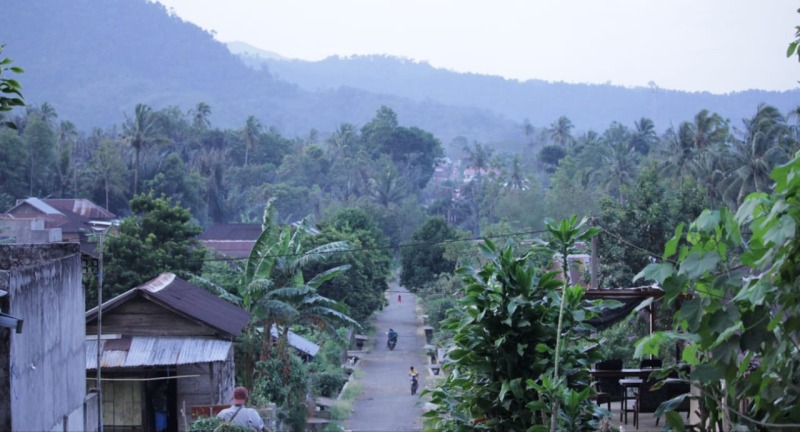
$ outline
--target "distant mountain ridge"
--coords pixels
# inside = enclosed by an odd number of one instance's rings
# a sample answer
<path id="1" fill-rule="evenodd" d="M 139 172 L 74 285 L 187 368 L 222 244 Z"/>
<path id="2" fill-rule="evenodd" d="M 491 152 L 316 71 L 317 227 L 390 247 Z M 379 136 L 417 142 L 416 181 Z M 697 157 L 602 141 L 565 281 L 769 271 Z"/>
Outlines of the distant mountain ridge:
<path id="1" fill-rule="evenodd" d="M 248 66 L 208 32 L 169 13 L 163 5 L 143 0 L 105 0 L 101 3 L 90 0 L 7 0 L 0 21 L 5 52 L 26 72 L 18 77 L 28 104 L 51 103 L 62 119 L 70 120 L 83 129 L 119 125 L 139 102 L 159 109 L 174 105 L 188 111 L 201 101 L 211 105 L 213 126 L 241 128 L 250 114 L 287 136 L 305 136 L 313 128 L 324 136 L 346 122 L 361 126 L 371 119 L 381 105 L 394 109 L 402 126 L 416 126 L 433 133 L 445 144 L 457 136 L 503 148 L 518 146 L 526 141 L 521 123 L 527 118 L 534 127 L 546 127 L 563 114 L 570 118 L 578 131 L 592 129 L 603 131 L 613 120 L 631 126 L 633 121 L 645 116 L 653 119 L 658 130 L 689 119 L 705 107 L 741 124 L 740 119 L 751 116 L 759 103 L 769 103 L 786 112 L 798 104 L 800 92 L 744 92 L 731 95 L 694 94 L 656 89 L 628 89 L 606 85 L 578 85 L 537 81 L 518 82 L 497 77 L 459 73 L 433 68 L 428 64 L 384 56 L 343 58 L 333 57 L 317 62 L 283 59 L 273 53 L 244 44 L 235 44 L 240 52 L 247 53 Z M 264 70 L 256 70 L 263 61 Z"/>
<path id="2" fill-rule="evenodd" d="M 518 123 L 528 118 L 534 126 L 546 126 L 562 115 L 566 115 L 578 129 L 602 131 L 614 120 L 629 126 L 642 117 L 653 119 L 659 130 L 664 130 L 670 125 L 689 120 L 703 108 L 716 112 L 738 125 L 741 119 L 752 116 L 760 103 L 772 104 L 786 113 L 800 104 L 800 90 L 781 92 L 755 90 L 719 95 L 703 92 L 687 92 L 650 87 L 628 88 L 610 85 L 553 83 L 540 80 L 517 81 L 495 76 L 453 72 L 435 68 L 425 62 L 420 62 L 394 57 L 376 55 L 372 56 L 331 57 L 315 62 L 287 59 L 261 58 L 259 66 L 263 65 L 277 78 L 292 82 L 309 91 L 322 91 L 346 86 L 376 93 L 392 95 L 418 101 L 432 100 L 449 105 L 482 107 L 503 115 Z"/>

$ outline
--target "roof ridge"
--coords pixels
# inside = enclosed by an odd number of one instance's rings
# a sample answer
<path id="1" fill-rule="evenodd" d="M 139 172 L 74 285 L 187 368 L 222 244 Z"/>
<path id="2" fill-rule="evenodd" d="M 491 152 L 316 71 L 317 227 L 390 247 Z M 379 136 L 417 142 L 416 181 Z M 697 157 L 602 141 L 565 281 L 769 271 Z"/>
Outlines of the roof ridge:
<path id="1" fill-rule="evenodd" d="M 154 293 L 160 291 L 169 285 L 173 282 L 176 276 L 172 273 L 163 273 L 154 279 L 140 286 L 139 289 Z"/>

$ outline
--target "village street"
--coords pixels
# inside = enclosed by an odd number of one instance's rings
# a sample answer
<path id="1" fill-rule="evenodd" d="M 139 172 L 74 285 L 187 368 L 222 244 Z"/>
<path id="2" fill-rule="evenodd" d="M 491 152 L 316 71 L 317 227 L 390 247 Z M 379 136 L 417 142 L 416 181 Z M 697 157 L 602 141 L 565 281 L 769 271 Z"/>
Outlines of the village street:
<path id="1" fill-rule="evenodd" d="M 418 396 L 412 396 L 410 392 L 409 367 L 413 365 L 420 374 L 419 389 L 424 389 L 427 372 L 424 349 L 425 339 L 424 334 L 416 315 L 416 297 L 394 282 L 389 291 L 389 305 L 377 315 L 375 323 L 376 330 L 374 340 L 369 342 L 370 352 L 360 359 L 361 378 L 357 381 L 362 385 L 363 392 L 354 405 L 354 410 L 345 429 L 353 432 L 382 431 L 422 431 L 421 415 L 422 411 L 422 403 Z M 397 346 L 392 352 L 386 347 L 387 333 L 390 327 L 399 333 Z M 398 302 L 398 295 L 402 295 L 402 300 Z"/>

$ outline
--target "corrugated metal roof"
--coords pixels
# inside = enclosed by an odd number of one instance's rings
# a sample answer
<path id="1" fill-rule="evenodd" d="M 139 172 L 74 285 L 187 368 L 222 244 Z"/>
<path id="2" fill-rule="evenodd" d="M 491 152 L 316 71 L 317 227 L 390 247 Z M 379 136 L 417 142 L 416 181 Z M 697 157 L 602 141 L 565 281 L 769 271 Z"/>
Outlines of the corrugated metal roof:
<path id="1" fill-rule="evenodd" d="M 102 340 L 101 366 L 105 368 L 189 364 L 226 361 L 233 342 L 218 339 L 183 337 L 166 337 L 132 336 L 128 350 L 114 349 L 113 342 L 109 340 Z M 95 369 L 97 362 L 97 347 L 95 339 L 86 339 L 86 369 Z M 121 348 L 125 344 L 115 344 Z"/>
<path id="2" fill-rule="evenodd" d="M 201 240 L 214 240 L 231 241 L 240 240 L 254 241 L 258 239 L 262 232 L 262 224 L 214 224 L 197 237 Z"/>
<path id="3" fill-rule="evenodd" d="M 317 354 L 320 348 L 318 345 L 289 330 L 288 337 L 288 341 L 289 345 L 298 350 L 304 353 L 313 357 Z M 278 332 L 274 324 L 271 330 L 271 334 L 273 338 L 278 338 Z"/>
<path id="4" fill-rule="evenodd" d="M 34 207 L 38 210 L 45 214 L 52 215 L 59 215 L 63 214 L 60 211 L 38 198 L 32 197 L 17 201 L 17 206 L 21 205 L 22 203 L 26 203 Z"/>

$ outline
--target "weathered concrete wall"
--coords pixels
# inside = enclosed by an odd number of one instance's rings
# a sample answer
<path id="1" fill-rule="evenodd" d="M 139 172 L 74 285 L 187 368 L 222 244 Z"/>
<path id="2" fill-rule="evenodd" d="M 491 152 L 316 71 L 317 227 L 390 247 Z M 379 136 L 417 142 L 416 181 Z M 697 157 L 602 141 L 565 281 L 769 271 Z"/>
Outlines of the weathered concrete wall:
<path id="1" fill-rule="evenodd" d="M 0 289 L 8 291 L 3 305 L 8 313 L 24 320 L 23 332 L 19 334 L 0 329 L 0 430 L 54 430 L 67 424 L 67 430 L 83 430 L 82 422 L 85 393 L 85 317 L 79 245 L 71 242 L 45 245 L 0 245 Z"/>

